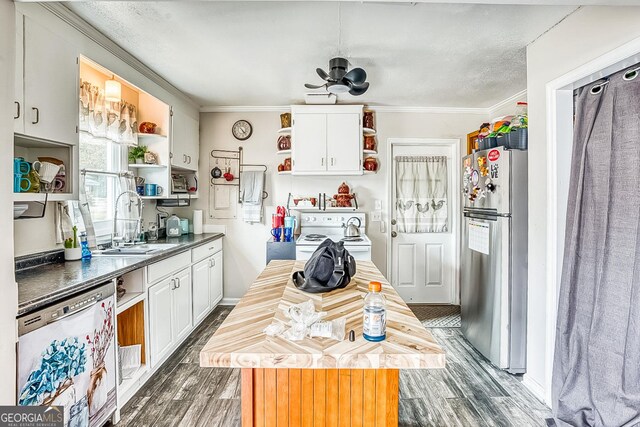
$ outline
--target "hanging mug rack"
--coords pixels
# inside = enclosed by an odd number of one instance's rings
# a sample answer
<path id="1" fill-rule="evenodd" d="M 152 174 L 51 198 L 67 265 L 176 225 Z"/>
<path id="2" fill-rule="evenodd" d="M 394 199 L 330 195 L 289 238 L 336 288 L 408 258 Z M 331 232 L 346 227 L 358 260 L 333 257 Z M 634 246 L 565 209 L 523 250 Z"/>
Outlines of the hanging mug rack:
<path id="1" fill-rule="evenodd" d="M 243 150 L 241 146 L 236 150 L 227 150 L 215 149 L 211 151 L 210 156 L 216 161 L 216 165 L 210 170 L 210 178 L 211 186 L 235 186 L 240 190 L 241 186 L 242 172 L 248 168 L 257 168 L 261 169 L 265 172 L 269 169 L 263 164 L 253 164 L 243 163 Z M 231 167 L 235 164 L 237 166 L 238 176 L 236 177 L 232 175 L 230 171 L 235 169 Z M 238 191 L 238 203 L 242 203 L 241 191 Z M 225 173 L 220 167 L 219 161 L 224 162 Z M 263 191 L 263 200 L 269 196 L 268 192 Z M 231 174 L 231 178 L 229 180 L 226 174 Z M 227 182 L 219 182 L 223 180 Z"/>

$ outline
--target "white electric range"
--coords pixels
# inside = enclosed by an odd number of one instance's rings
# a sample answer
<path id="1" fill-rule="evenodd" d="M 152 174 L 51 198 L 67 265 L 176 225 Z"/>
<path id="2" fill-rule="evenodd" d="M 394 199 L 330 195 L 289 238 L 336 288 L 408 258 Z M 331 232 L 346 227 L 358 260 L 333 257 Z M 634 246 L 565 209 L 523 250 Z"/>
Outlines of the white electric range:
<path id="1" fill-rule="evenodd" d="M 366 223 L 365 213 L 355 212 L 346 212 L 332 213 L 324 212 L 322 213 L 301 213 L 300 220 L 300 229 L 301 233 L 296 242 L 296 260 L 307 260 L 324 240 L 328 238 L 335 242 L 343 241 L 345 247 L 356 260 L 364 260 L 371 261 L 371 240 L 365 235 Z M 343 225 L 353 217 L 360 219 L 360 237 L 345 238 Z"/>

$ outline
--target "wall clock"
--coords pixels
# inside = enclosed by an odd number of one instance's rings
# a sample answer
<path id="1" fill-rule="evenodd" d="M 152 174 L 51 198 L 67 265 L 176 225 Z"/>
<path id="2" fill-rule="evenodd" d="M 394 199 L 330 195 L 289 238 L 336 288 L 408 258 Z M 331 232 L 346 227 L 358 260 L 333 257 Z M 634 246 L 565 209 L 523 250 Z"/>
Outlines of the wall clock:
<path id="1" fill-rule="evenodd" d="M 246 120 L 238 120 L 233 124 L 232 129 L 232 133 L 235 138 L 242 141 L 247 140 L 252 134 L 252 125 Z"/>

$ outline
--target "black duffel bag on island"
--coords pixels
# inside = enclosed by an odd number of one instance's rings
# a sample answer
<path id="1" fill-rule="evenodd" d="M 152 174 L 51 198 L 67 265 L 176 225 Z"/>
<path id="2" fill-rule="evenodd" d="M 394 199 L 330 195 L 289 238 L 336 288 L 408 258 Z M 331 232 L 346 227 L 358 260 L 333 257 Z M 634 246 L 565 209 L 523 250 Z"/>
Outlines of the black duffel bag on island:
<path id="1" fill-rule="evenodd" d="M 344 247 L 343 242 L 334 242 L 330 239 L 325 239 L 318 247 L 306 263 L 303 271 L 298 271 L 293 274 L 292 278 L 295 285 L 300 290 L 311 293 L 322 293 L 346 287 L 356 273 L 356 263 L 354 258 Z"/>

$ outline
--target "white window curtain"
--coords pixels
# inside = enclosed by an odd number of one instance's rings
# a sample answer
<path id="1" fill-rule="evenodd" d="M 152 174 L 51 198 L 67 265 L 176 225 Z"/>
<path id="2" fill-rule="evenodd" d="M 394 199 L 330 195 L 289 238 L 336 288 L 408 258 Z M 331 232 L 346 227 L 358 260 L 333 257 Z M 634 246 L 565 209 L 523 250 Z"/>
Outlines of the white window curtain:
<path id="1" fill-rule="evenodd" d="M 447 158 L 443 156 L 396 156 L 395 160 L 396 166 L 396 216 L 398 232 L 405 233 L 440 233 L 448 231 L 448 202 L 447 198 L 448 188 Z"/>
<path id="2" fill-rule="evenodd" d="M 112 102 L 105 101 L 104 94 L 104 89 L 85 81 L 81 81 L 80 92 L 80 113 L 79 130 L 97 139 L 105 139 L 123 145 L 138 145 L 138 135 L 137 110 L 135 106 L 124 101 Z"/>

